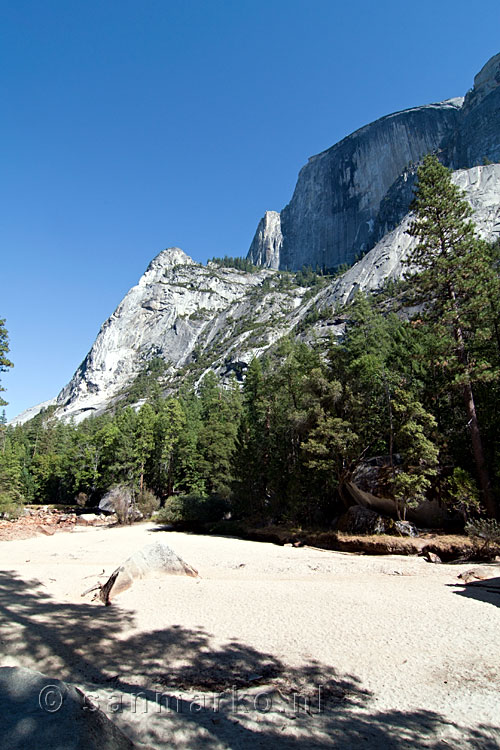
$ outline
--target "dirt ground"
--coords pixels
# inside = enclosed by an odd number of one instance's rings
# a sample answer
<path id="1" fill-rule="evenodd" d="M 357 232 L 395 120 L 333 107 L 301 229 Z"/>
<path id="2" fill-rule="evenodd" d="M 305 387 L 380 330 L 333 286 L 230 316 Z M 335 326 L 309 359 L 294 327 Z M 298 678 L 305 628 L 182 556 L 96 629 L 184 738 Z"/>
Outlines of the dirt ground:
<path id="1" fill-rule="evenodd" d="M 306 548 L 280 547 L 273 544 L 159 531 L 152 523 L 120 528 L 73 527 L 71 532 L 0 542 L 0 641 L 2 666 L 27 666 L 79 685 L 137 744 L 157 748 L 290 748 L 475 748 L 487 750 L 500 748 L 500 594 L 494 583 L 500 579 L 499 565 L 432 565 L 417 557 L 385 556 L 371 557 Z M 138 581 L 108 608 L 81 594 L 98 580 L 102 582 L 133 552 L 157 540 L 167 544 L 200 574 L 200 578 L 174 577 Z M 456 576 L 474 566 L 493 580 L 466 587 Z"/>

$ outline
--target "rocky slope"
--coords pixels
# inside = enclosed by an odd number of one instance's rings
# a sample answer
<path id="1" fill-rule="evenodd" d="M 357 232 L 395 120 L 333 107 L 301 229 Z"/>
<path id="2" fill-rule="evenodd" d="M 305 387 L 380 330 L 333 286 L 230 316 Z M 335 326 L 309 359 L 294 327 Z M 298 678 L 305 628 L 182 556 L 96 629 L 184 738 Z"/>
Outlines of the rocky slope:
<path id="1" fill-rule="evenodd" d="M 178 248 L 165 249 L 151 263 L 137 285 L 133 287 L 102 327 L 92 348 L 70 382 L 54 401 L 57 417 L 80 420 L 91 414 L 102 413 L 114 400 L 125 398 L 129 387 L 151 359 L 160 358 L 168 364 L 160 380 L 166 390 L 176 388 L 187 375 L 198 381 L 210 367 L 225 379 L 232 375 L 240 378 L 253 356 L 259 356 L 289 332 L 307 341 L 340 336 L 343 330 L 343 321 L 332 313 L 335 307 L 350 301 L 356 290 L 372 291 L 381 287 L 388 278 L 401 278 L 404 259 L 415 240 L 405 233 L 411 218 L 407 215 L 399 226 L 387 235 L 367 254 L 344 274 L 318 288 L 301 286 L 294 275 L 266 269 L 251 273 L 213 265 L 203 266 L 196 263 Z M 474 210 L 474 218 L 481 235 L 490 240 L 500 237 L 500 163 L 454 172 L 453 180 L 464 189 Z M 13 421 L 24 421 L 32 417 L 39 409 L 33 408 Z"/>
<path id="2" fill-rule="evenodd" d="M 155 360 L 166 363 L 159 382 L 165 391 L 175 390 L 186 377 L 197 383 L 208 369 L 213 369 L 225 380 L 234 375 L 241 380 L 247 364 L 289 333 L 308 341 L 342 335 L 343 323 L 332 311 L 349 301 L 357 290 L 371 291 L 381 287 L 387 279 L 402 277 L 405 257 L 414 241 L 406 232 L 410 221 L 408 211 L 416 175 L 415 160 L 431 149 L 441 147 L 443 159 L 454 166 L 469 166 L 454 172 L 453 180 L 464 189 L 475 213 L 474 218 L 481 235 L 490 240 L 500 237 L 500 164 L 468 165 L 487 159 L 500 163 L 500 55 L 495 56 L 476 77 L 474 87 L 463 100 L 453 100 L 392 115 L 366 127 L 310 161 L 301 172 L 293 200 L 282 213 L 267 212 L 256 233 L 250 253 L 251 260 L 262 268 L 253 274 L 209 263 L 206 267 L 196 263 L 177 247 L 161 251 L 102 327 L 93 346 L 71 380 L 55 399 L 23 413 L 12 422 L 23 422 L 33 417 L 42 408 L 54 404 L 58 418 L 79 420 L 102 412 L 116 401 L 132 402 L 132 384 Z M 301 285 L 304 279 L 275 269 L 305 265 L 336 266 L 369 246 L 373 248 L 340 277 L 310 288 Z"/>
<path id="3" fill-rule="evenodd" d="M 280 213 L 268 212 L 260 224 L 247 256 L 253 263 L 267 267 L 293 270 L 308 266 L 332 269 L 344 263 L 351 264 L 357 257 L 373 247 L 386 233 L 394 228 L 407 212 L 412 196 L 415 172 L 414 166 L 426 153 L 439 151 L 444 162 L 453 169 L 468 168 L 486 163 L 500 161 L 500 54 L 490 60 L 475 78 L 474 86 L 464 99 L 453 99 L 392 114 L 360 129 L 326 151 L 310 158 L 300 172 L 292 200 Z"/>
<path id="4" fill-rule="evenodd" d="M 92 413 L 101 413 L 113 398 L 121 396 L 152 359 L 159 358 L 168 364 L 161 381 L 165 387 L 175 387 L 185 375 L 200 377 L 212 365 L 221 375 L 240 374 L 252 356 L 258 355 L 291 329 L 290 314 L 300 305 L 308 289 L 296 286 L 292 289 L 277 273 L 265 269 L 256 273 L 248 273 L 211 264 L 204 266 L 197 264 L 178 248 L 170 248 L 161 252 L 152 262 L 136 286 L 131 289 L 108 320 L 103 325 L 91 350 L 70 381 L 56 399 L 57 415 L 63 418 L 74 417 L 78 420 Z"/>

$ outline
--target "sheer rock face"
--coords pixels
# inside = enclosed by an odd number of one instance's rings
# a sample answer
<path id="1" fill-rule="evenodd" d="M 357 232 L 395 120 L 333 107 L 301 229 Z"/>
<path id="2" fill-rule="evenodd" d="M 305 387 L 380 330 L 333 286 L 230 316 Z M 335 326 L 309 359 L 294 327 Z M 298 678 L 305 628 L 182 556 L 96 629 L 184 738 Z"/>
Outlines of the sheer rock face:
<path id="1" fill-rule="evenodd" d="M 281 230 L 281 218 L 279 213 L 274 211 L 266 211 L 265 215 L 260 221 L 249 252 L 249 257 L 255 265 L 275 269 L 279 269 L 280 254 L 283 241 L 283 236 Z"/>
<path id="2" fill-rule="evenodd" d="M 500 162 L 500 53 L 489 61 L 475 78 L 474 87 L 467 95 L 461 112 L 460 127 L 454 138 L 445 144 L 445 157 L 449 166 L 455 169 L 470 167 L 488 162 Z"/>
<path id="3" fill-rule="evenodd" d="M 412 197 L 415 178 L 415 164 L 427 153 L 439 150 L 443 162 L 454 169 L 468 168 L 486 163 L 500 161 L 500 54 L 490 60 L 475 78 L 474 87 L 464 99 L 453 99 L 437 104 L 414 108 L 385 117 L 359 130 L 324 152 L 312 157 L 300 172 L 293 197 L 280 214 L 282 241 L 278 259 L 275 253 L 271 264 L 262 249 L 272 241 L 266 234 L 266 227 L 261 221 L 248 255 L 249 259 L 256 264 L 275 268 L 295 270 L 308 266 L 332 269 L 344 263 L 352 263 L 357 256 L 373 248 L 386 232 L 394 229 L 407 212 Z"/>
<path id="4" fill-rule="evenodd" d="M 408 268 L 403 263 L 416 243 L 416 239 L 410 236 L 407 231 L 412 220 L 411 214 L 407 214 L 401 223 L 393 231 L 389 233 L 367 254 L 329 287 L 324 296 L 326 301 L 344 304 L 351 301 L 356 291 L 369 292 L 378 289 L 389 279 L 399 279 Z M 459 170 L 452 174 L 453 182 L 463 189 L 474 211 L 473 220 L 480 236 L 490 242 L 500 237 L 500 163 L 486 166 L 480 166 L 467 170 Z"/>
<path id="5" fill-rule="evenodd" d="M 296 188 L 291 201 L 281 213 L 283 244 L 280 257 L 280 268 L 300 269 L 303 265 L 331 269 L 345 263 L 352 263 L 357 255 L 370 249 L 371 232 L 382 200 L 390 187 L 409 163 L 417 161 L 426 153 L 434 151 L 455 126 L 459 111 L 457 101 L 410 110 L 386 117 L 358 131 L 327 151 L 312 158 L 300 172 Z"/>

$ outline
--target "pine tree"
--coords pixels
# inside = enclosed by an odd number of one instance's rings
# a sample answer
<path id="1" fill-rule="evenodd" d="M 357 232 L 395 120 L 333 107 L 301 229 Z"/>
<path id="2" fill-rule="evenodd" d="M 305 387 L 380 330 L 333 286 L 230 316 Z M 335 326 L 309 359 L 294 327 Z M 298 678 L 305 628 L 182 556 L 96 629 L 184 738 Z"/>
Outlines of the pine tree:
<path id="1" fill-rule="evenodd" d="M 0 453 L 0 513 L 15 514 L 23 502 L 22 489 L 22 452 L 19 447 L 12 443 L 8 435 L 4 440 L 2 449 Z"/>
<path id="2" fill-rule="evenodd" d="M 489 515 L 496 516 L 496 508 L 481 435 L 473 384 L 486 378 L 496 378 L 497 374 L 489 362 L 479 361 L 473 357 L 477 323 L 486 313 L 485 291 L 488 287 L 491 269 L 485 244 L 476 238 L 475 227 L 471 219 L 472 209 L 465 199 L 463 191 L 452 182 L 450 171 L 441 164 L 435 156 L 428 155 L 418 170 L 418 185 L 412 208 L 416 216 L 408 232 L 419 240 L 407 262 L 418 272 L 411 280 L 417 301 L 424 304 L 422 320 L 432 329 L 436 349 L 441 352 L 442 361 L 451 373 L 453 386 L 459 390 L 464 404 L 478 480 L 482 491 L 482 501 Z"/>
<path id="3" fill-rule="evenodd" d="M 146 463 L 152 454 L 154 447 L 154 430 L 155 414 L 150 404 L 146 402 L 140 409 L 138 413 L 136 428 L 135 450 L 139 468 L 139 492 L 142 493 L 144 486 L 144 476 Z"/>
<path id="4" fill-rule="evenodd" d="M 6 357 L 9 351 L 9 343 L 7 331 L 5 327 L 5 319 L 0 319 L 0 372 L 5 372 L 9 368 L 13 367 L 13 363 Z M 0 396 L 0 406 L 4 406 L 8 403 Z M 5 388 L 0 385 L 0 392 L 5 391 Z"/>
<path id="5" fill-rule="evenodd" d="M 270 459 L 271 452 L 270 439 L 270 421 L 271 403 L 265 388 L 264 378 L 261 361 L 255 358 L 249 364 L 243 386 L 243 412 L 238 435 L 238 449 L 236 463 L 237 477 L 234 506 L 239 515 L 262 517 L 267 509 L 270 493 L 269 489 Z"/>
<path id="6" fill-rule="evenodd" d="M 154 448 L 151 456 L 150 467 L 151 485 L 160 499 L 171 495 L 174 489 L 175 461 L 178 443 L 186 422 L 186 418 L 179 400 L 175 398 L 170 398 L 161 402 L 154 424 Z"/>
<path id="7" fill-rule="evenodd" d="M 425 498 L 426 491 L 431 487 L 431 478 L 435 476 L 437 472 L 439 452 L 438 447 L 429 436 L 434 432 L 436 425 L 434 417 L 425 410 L 420 402 L 416 400 L 410 392 L 397 388 L 394 394 L 392 408 L 394 423 L 394 445 L 401 457 L 401 465 L 394 471 L 390 482 L 396 502 L 398 517 L 406 519 L 407 508 L 417 507 Z"/>
<path id="8" fill-rule="evenodd" d="M 233 459 L 236 449 L 236 442 L 241 415 L 242 401 L 237 384 L 227 390 L 220 387 L 217 376 L 210 370 L 204 377 L 200 385 L 200 400 L 202 425 L 199 435 L 198 445 L 202 458 L 201 465 L 209 494 L 216 494 L 226 499 L 230 496 L 233 477 Z"/>

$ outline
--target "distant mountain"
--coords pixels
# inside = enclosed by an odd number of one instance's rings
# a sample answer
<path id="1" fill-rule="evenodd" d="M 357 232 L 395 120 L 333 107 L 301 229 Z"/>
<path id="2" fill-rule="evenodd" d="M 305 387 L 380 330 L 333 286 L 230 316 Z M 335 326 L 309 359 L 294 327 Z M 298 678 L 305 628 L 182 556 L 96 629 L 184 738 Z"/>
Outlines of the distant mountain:
<path id="1" fill-rule="evenodd" d="M 261 268 L 251 273 L 210 263 L 206 266 L 196 263 L 178 248 L 169 248 L 158 255 L 102 327 L 90 352 L 56 399 L 23 412 L 12 423 L 27 421 L 44 407 L 54 406 L 56 417 L 78 421 L 118 403 L 141 403 L 147 383 L 158 382 L 163 392 L 175 391 L 187 378 L 197 383 L 210 368 L 223 378 L 242 378 L 250 360 L 269 350 L 280 338 L 289 334 L 308 341 L 341 336 L 345 323 L 333 310 L 350 300 L 357 290 L 370 291 L 380 288 L 388 278 L 401 278 L 404 259 L 415 240 L 405 233 L 411 218 L 407 215 L 415 181 L 416 161 L 428 151 L 439 149 L 445 162 L 462 168 L 454 172 L 453 180 L 464 189 L 474 211 L 474 219 L 482 236 L 490 241 L 500 237 L 500 163 L 477 165 L 484 161 L 500 162 L 500 55 L 495 56 L 476 77 L 474 87 L 464 98 L 394 114 L 368 126 L 311 160 L 301 172 L 292 201 L 282 213 L 268 212 L 259 225 L 248 257 Z M 314 274 L 286 274 L 276 268 L 331 267 L 349 261 L 369 248 L 361 259 L 338 278 L 314 278 Z"/>
<path id="2" fill-rule="evenodd" d="M 350 264 L 373 247 L 389 231 L 393 230 L 407 212 L 412 195 L 416 164 L 426 153 L 439 152 L 443 163 L 455 170 L 500 161 L 500 53 L 489 61 L 475 78 L 473 89 L 464 97 L 414 108 L 386 116 L 362 128 L 329 149 L 311 158 L 300 172 L 292 200 L 280 213 L 268 212 L 260 223 L 247 257 L 256 265 L 272 268 L 296 270 L 304 266 L 332 269 L 345 263 Z"/>

